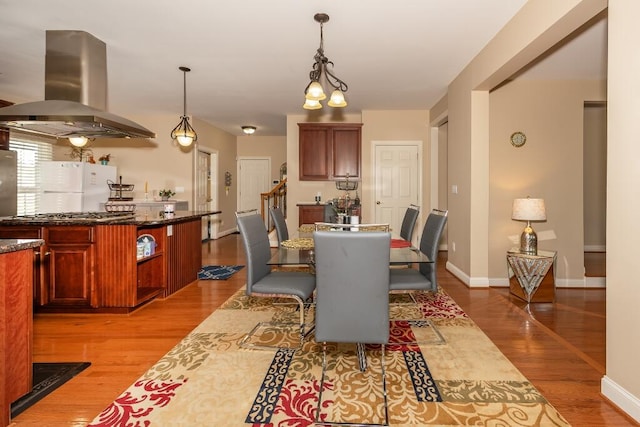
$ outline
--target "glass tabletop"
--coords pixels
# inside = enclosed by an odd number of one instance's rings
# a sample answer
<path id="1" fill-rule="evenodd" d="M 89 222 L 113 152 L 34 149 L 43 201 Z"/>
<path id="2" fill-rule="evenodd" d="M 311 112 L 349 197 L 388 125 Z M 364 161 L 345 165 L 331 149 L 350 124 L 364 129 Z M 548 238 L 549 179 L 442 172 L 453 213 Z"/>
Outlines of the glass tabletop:
<path id="1" fill-rule="evenodd" d="M 307 249 L 285 248 L 278 248 L 267 263 L 269 265 L 286 265 L 309 264 L 315 255 L 313 249 Z M 390 251 L 390 264 L 421 263 L 434 263 L 427 256 L 419 251 L 419 249 L 411 247 L 393 248 Z"/>

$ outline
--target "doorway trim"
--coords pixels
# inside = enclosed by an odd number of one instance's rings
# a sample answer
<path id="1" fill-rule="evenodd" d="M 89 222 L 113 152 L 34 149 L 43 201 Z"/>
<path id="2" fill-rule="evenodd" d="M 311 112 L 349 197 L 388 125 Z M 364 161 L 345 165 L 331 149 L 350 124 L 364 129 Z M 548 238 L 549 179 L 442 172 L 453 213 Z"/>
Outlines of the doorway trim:
<path id="1" fill-rule="evenodd" d="M 423 159 L 423 151 L 422 149 L 424 141 L 420 140 L 373 140 L 371 143 L 372 186 L 371 199 L 372 201 L 371 206 L 370 217 L 375 218 L 376 207 L 375 206 L 375 199 L 377 192 L 377 180 L 376 171 L 377 167 L 376 162 L 376 155 L 377 147 L 382 146 L 415 146 L 417 149 L 417 172 L 416 176 L 417 182 L 417 203 L 421 208 L 422 212 L 422 197 L 423 193 L 422 186 L 423 169 L 422 165 Z M 422 231 L 422 227 L 419 225 L 415 235 L 419 236 Z"/>
<path id="2" fill-rule="evenodd" d="M 196 208 L 196 197 L 198 184 L 197 179 L 198 175 L 197 170 L 198 152 L 208 153 L 210 157 L 209 175 L 210 181 L 210 192 L 209 196 L 211 200 L 209 208 L 213 211 L 218 210 L 219 202 L 218 182 L 219 156 L 219 151 L 217 150 L 202 146 L 196 146 L 194 153 L 193 178 L 194 183 L 193 198 L 192 204 L 194 211 Z M 219 230 L 219 220 L 213 218 L 209 215 L 203 218 L 203 222 L 206 218 L 208 222 L 209 234 L 210 239 L 217 239 Z"/>

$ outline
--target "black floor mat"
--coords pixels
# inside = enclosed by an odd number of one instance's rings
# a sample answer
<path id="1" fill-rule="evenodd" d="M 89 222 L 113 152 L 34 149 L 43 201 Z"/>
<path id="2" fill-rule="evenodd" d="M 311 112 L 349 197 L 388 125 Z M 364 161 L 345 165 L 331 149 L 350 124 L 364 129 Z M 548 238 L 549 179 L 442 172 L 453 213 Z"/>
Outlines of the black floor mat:
<path id="1" fill-rule="evenodd" d="M 20 398 L 11 404 L 11 418 L 15 417 L 59 387 L 89 366 L 90 362 L 79 362 L 75 363 L 33 363 L 33 388 L 30 393 Z"/>

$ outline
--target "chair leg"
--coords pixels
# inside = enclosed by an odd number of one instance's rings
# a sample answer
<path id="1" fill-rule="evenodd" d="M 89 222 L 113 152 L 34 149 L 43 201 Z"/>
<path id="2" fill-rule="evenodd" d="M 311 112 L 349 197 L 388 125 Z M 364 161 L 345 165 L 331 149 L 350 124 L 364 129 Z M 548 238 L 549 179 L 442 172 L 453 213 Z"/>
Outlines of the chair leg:
<path id="1" fill-rule="evenodd" d="M 298 324 L 300 339 L 299 345 L 295 347 L 285 347 L 257 344 L 251 343 L 251 339 L 263 325 L 272 326 L 276 327 L 280 326 L 283 327 L 297 325 L 294 323 L 266 322 L 260 322 L 248 333 L 244 337 L 238 341 L 238 346 L 247 349 L 255 349 L 270 350 L 284 348 L 297 350 L 301 348 L 306 337 L 312 332 L 316 325 L 313 325 L 307 329 L 307 326 L 305 320 L 305 301 L 298 297 L 292 295 L 290 296 L 282 296 L 282 297 L 294 299 L 297 303 L 300 314 L 300 319 Z"/>

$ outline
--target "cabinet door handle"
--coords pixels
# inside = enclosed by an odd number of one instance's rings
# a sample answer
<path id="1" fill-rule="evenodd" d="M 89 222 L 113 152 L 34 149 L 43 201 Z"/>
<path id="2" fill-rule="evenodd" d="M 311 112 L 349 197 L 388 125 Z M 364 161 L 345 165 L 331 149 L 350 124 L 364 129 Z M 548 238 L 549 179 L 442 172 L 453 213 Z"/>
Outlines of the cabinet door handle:
<path id="1" fill-rule="evenodd" d="M 44 256 L 48 256 L 50 255 L 50 251 L 49 253 L 48 251 L 43 254 L 41 252 L 38 251 L 34 252 L 34 254 L 37 258 L 38 257 L 42 255 Z"/>

